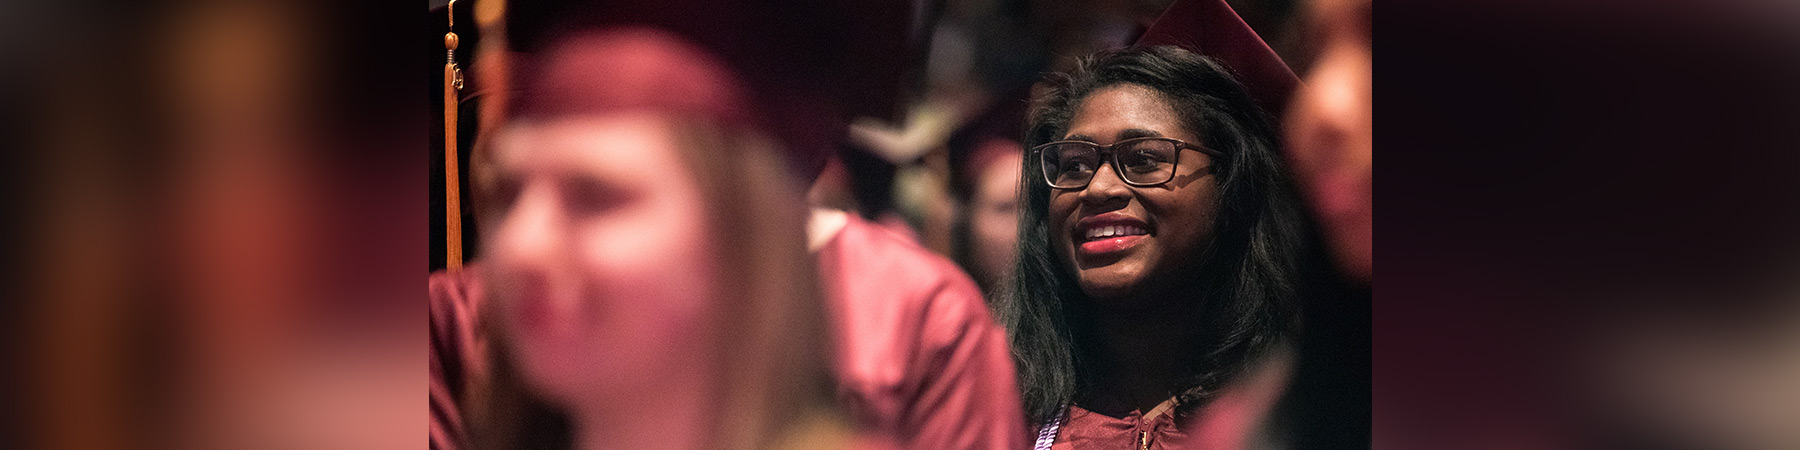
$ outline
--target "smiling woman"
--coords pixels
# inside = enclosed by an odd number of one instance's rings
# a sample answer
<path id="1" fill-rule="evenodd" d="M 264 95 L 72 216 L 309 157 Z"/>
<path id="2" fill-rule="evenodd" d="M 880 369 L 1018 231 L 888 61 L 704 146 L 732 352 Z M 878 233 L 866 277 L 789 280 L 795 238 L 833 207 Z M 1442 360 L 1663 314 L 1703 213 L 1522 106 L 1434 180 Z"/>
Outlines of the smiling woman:
<path id="1" fill-rule="evenodd" d="M 1114 84 L 1088 95 L 1075 112 L 1066 142 L 1112 142 L 1114 158 L 1104 164 L 1114 167 L 1111 171 L 1086 170 L 1086 184 L 1056 183 L 1051 191 L 1049 211 L 1053 249 L 1073 264 L 1081 288 L 1090 295 L 1123 301 L 1140 295 L 1145 278 L 1176 276 L 1171 271 L 1193 265 L 1210 234 L 1218 194 L 1216 184 L 1205 178 L 1212 165 L 1212 156 L 1190 148 L 1184 142 L 1167 138 L 1134 136 L 1169 136 L 1187 141 L 1199 141 L 1157 91 L 1139 84 Z M 1068 159 L 1066 148 L 1083 144 L 1049 144 L 1038 147 L 1046 168 L 1053 159 Z M 1054 156 L 1061 149 L 1066 156 Z"/>
<path id="2" fill-rule="evenodd" d="M 1245 386 L 1277 386 L 1281 383 L 1240 382 L 1247 378 L 1281 378 L 1282 348 L 1297 329 L 1296 266 L 1303 243 L 1301 210 L 1282 172 L 1271 120 L 1223 64 L 1177 47 L 1137 47 L 1092 57 L 1073 73 L 1052 80 L 1053 88 L 1036 102 L 1029 120 L 1024 174 L 1022 182 L 1018 274 L 1011 294 L 996 305 L 1012 340 L 1026 412 L 1034 423 L 1043 425 L 1039 447 L 1073 445 L 1161 447 L 1213 425 L 1182 417 L 1228 415 L 1212 409 L 1228 403 L 1266 412 L 1274 393 L 1244 394 Z M 1226 397 L 1259 399 L 1248 402 L 1222 402 Z"/>

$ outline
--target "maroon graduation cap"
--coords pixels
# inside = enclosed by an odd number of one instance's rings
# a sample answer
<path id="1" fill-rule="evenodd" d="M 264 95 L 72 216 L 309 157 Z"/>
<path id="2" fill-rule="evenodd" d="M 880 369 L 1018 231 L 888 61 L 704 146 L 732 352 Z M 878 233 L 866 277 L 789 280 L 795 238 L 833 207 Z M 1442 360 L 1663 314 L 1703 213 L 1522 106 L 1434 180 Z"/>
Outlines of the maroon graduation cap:
<path id="1" fill-rule="evenodd" d="M 910 2 L 895 0 L 793 0 L 777 2 L 748 2 L 733 0 L 518 0 L 507 3 L 506 38 L 511 50 L 538 57 L 566 39 L 598 30 L 621 28 L 650 28 L 665 32 L 715 59 L 741 86 L 754 119 L 781 140 L 799 175 L 815 176 L 843 139 L 849 119 L 860 116 L 897 117 L 906 70 L 912 54 Z M 532 73 L 530 67 L 515 67 L 515 72 Z"/>
<path id="2" fill-rule="evenodd" d="M 1236 72 L 1238 79 L 1262 108 L 1278 121 L 1282 119 L 1290 97 L 1299 84 L 1297 76 L 1266 43 L 1224 0 L 1178 0 L 1165 11 L 1136 42 L 1137 46 L 1174 45 L 1218 60 Z"/>

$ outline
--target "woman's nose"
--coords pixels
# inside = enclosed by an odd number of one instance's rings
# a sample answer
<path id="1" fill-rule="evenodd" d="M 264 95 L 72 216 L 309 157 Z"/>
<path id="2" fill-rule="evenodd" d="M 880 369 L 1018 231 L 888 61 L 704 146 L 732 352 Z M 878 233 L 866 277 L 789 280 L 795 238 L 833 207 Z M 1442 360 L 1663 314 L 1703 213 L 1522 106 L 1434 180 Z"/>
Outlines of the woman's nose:
<path id="1" fill-rule="evenodd" d="M 489 261 L 497 272 L 539 272 L 536 276 L 543 276 L 559 257 L 557 252 L 566 247 L 561 229 L 564 225 L 558 202 L 553 192 L 541 186 L 528 186 L 525 191 L 520 193 L 516 203 L 501 219 L 497 228 L 484 242 Z"/>
<path id="2" fill-rule="evenodd" d="M 1082 192 L 1081 197 L 1086 203 L 1101 204 L 1130 197 L 1130 186 L 1122 179 L 1118 175 L 1111 162 L 1106 162 L 1096 169 L 1094 175 Z"/>

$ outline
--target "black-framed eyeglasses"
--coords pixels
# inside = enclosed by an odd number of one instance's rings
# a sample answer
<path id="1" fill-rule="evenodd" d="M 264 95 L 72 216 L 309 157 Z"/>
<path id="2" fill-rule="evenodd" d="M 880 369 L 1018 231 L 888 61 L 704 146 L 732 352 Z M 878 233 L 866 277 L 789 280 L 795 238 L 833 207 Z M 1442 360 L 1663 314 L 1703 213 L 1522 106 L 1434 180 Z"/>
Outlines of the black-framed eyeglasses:
<path id="1" fill-rule="evenodd" d="M 1180 149 L 1191 149 L 1221 157 L 1223 153 L 1176 139 L 1159 137 L 1144 137 L 1123 140 L 1104 146 L 1090 142 L 1073 140 L 1057 141 L 1036 146 L 1032 150 L 1039 159 L 1045 181 L 1052 187 L 1060 189 L 1083 189 L 1088 185 L 1102 163 L 1109 163 L 1117 175 L 1129 185 L 1143 187 L 1159 185 L 1174 179 Z"/>

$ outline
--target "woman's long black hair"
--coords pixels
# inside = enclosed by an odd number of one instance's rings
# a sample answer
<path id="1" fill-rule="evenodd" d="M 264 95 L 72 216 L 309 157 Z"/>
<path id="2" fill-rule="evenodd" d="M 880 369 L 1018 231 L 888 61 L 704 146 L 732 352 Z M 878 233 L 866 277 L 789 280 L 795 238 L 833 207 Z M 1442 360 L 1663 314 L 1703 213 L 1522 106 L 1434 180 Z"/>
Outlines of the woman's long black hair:
<path id="1" fill-rule="evenodd" d="M 1272 121 L 1225 66 L 1211 59 L 1176 47 L 1157 46 L 1108 51 L 1088 57 L 1073 73 L 1052 75 L 1050 89 L 1034 100 L 1023 138 L 1027 148 L 1062 138 L 1068 131 L 1074 112 L 1085 98 L 1101 88 L 1122 84 L 1138 84 L 1160 93 L 1180 117 L 1184 125 L 1204 140 L 1203 145 L 1226 154 L 1213 160 L 1219 195 L 1214 235 L 1192 280 L 1208 288 L 1190 290 L 1204 320 L 1193 325 L 1205 333 L 1207 344 L 1182 357 L 1203 361 L 1178 395 L 1184 412 L 1206 402 L 1216 389 L 1270 347 L 1297 332 L 1297 260 L 1303 246 L 1304 217 L 1282 166 Z M 1009 291 L 995 303 L 996 315 L 1008 332 L 1027 418 L 1038 425 L 1050 420 L 1092 381 L 1082 362 L 1084 315 L 1076 312 L 1089 303 L 1073 274 L 1053 249 L 1047 212 L 1051 189 L 1043 181 L 1038 157 L 1026 155 L 1021 179 L 1019 244 L 1016 272 Z"/>

